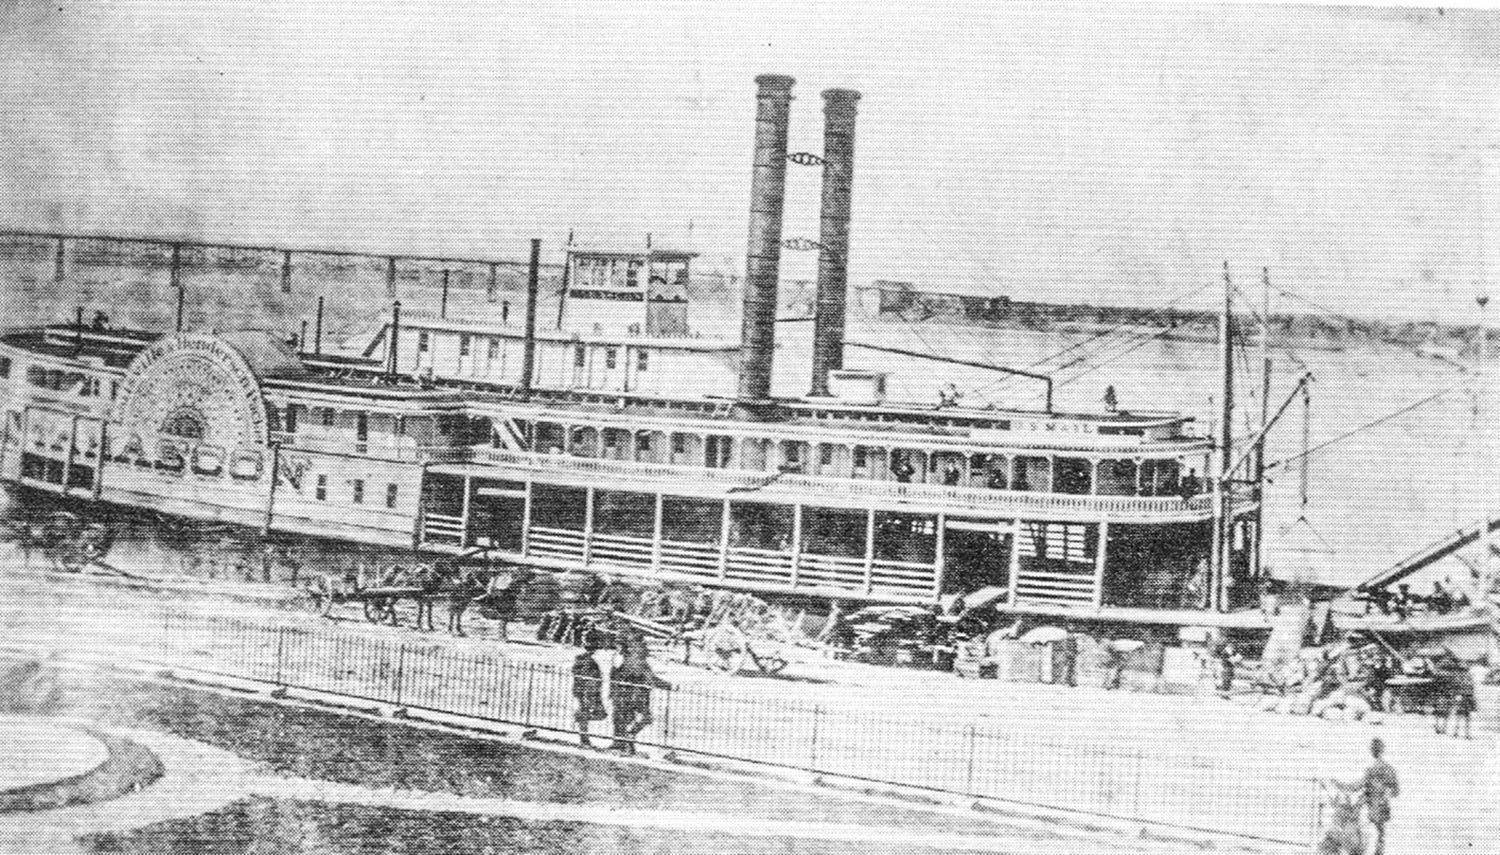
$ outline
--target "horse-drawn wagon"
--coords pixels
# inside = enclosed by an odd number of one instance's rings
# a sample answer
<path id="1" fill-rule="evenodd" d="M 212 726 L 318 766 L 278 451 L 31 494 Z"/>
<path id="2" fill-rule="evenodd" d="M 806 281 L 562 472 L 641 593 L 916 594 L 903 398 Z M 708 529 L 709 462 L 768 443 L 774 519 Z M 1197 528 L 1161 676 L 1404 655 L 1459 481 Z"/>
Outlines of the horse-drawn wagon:
<path id="1" fill-rule="evenodd" d="M 587 635 L 598 646 L 610 648 L 622 633 L 636 634 L 659 642 L 668 647 L 680 646 L 683 663 L 692 664 L 695 650 L 703 652 L 706 666 L 732 675 L 752 666 L 764 674 L 776 674 L 785 669 L 792 658 L 794 645 L 816 646 L 812 640 L 803 638 L 797 627 L 799 622 L 781 610 L 745 593 L 677 590 L 649 590 L 625 603 L 606 595 L 600 602 L 578 604 L 549 615 L 539 629 L 540 640 L 580 644 Z"/>
<path id="2" fill-rule="evenodd" d="M 394 584 L 363 587 L 356 578 L 345 577 L 334 579 L 329 575 L 314 575 L 306 589 L 312 610 L 332 619 L 336 605 L 359 604 L 365 619 L 372 623 L 387 623 L 398 626 L 396 607 L 401 600 L 409 599 L 418 604 L 419 622 L 424 603 L 440 594 L 421 586 Z"/>
<path id="3" fill-rule="evenodd" d="M 477 604 L 485 616 L 504 620 L 514 605 L 514 596 L 506 596 L 506 591 L 491 590 L 480 578 L 477 571 L 427 567 L 407 568 L 396 566 L 385 572 L 374 585 L 365 585 L 360 571 L 350 570 L 340 575 L 330 574 L 312 576 L 306 588 L 311 609 L 331 619 L 336 605 L 357 604 L 368 622 L 399 625 L 397 607 L 402 600 L 410 600 L 416 608 L 416 625 L 418 629 L 432 630 L 434 606 L 440 599 L 448 602 L 448 630 L 463 636 L 462 616 L 469 606 Z"/>

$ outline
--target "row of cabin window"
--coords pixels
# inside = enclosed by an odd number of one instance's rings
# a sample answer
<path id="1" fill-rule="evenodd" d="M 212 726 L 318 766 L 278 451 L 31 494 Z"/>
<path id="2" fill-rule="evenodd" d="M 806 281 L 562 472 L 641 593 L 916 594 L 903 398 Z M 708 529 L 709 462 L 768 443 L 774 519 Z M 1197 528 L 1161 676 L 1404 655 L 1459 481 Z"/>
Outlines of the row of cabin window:
<path id="1" fill-rule="evenodd" d="M 574 368 L 585 368 L 587 357 L 587 349 L 582 343 L 574 346 Z M 459 357 L 471 356 L 472 351 L 472 337 L 466 333 L 459 336 Z M 607 370 L 617 369 L 618 363 L 618 347 L 605 348 L 605 366 Z M 636 355 L 636 371 L 649 371 L 649 351 L 639 350 Z M 494 360 L 499 357 L 500 339 L 488 338 L 487 359 Z M 418 336 L 418 351 L 423 354 L 430 350 L 430 334 L 422 330 Z"/>
<path id="2" fill-rule="evenodd" d="M 102 380 L 80 372 L 45 368 L 33 365 L 27 368 L 26 379 L 28 384 L 36 387 L 58 392 L 71 391 L 82 397 L 96 397 L 102 395 Z M 0 377 L 9 377 L 11 364 L 9 359 L 0 356 Z M 116 396 L 118 389 L 118 380 L 111 385 L 111 397 Z"/>
<path id="3" fill-rule="evenodd" d="M 328 501 L 328 475 L 320 474 L 315 477 L 314 495 L 317 501 Z M 365 495 L 365 481 L 361 479 L 354 479 L 350 480 L 351 488 L 351 503 L 356 504 L 363 504 Z M 387 483 L 385 497 L 385 506 L 390 509 L 394 509 L 397 503 L 398 493 L 398 485 L 394 483 Z"/>
<path id="4" fill-rule="evenodd" d="M 611 370 L 616 369 L 618 364 L 618 348 L 610 347 L 605 349 L 605 370 Z M 587 352 L 585 345 L 578 344 L 574 348 L 574 368 L 584 368 L 586 364 Z M 636 371 L 644 372 L 649 370 L 649 350 L 638 350 L 636 354 Z"/>
<path id="5" fill-rule="evenodd" d="M 303 410 L 308 409 L 300 405 L 290 404 L 281 409 L 271 406 L 267 407 L 268 418 L 272 430 L 288 433 L 297 433 Z M 369 420 L 368 413 L 361 411 L 355 411 L 356 437 L 359 442 L 367 442 L 369 434 Z M 334 427 L 336 411 L 332 408 L 311 408 L 321 427 L 328 428 Z M 401 437 L 405 432 L 404 417 L 396 416 L 393 421 L 393 434 Z"/>
<path id="6" fill-rule="evenodd" d="M 644 261 L 637 259 L 577 259 L 573 288 L 624 288 L 634 289 L 641 287 L 642 274 L 648 271 Z M 687 267 L 681 264 L 666 263 L 652 266 L 649 275 L 649 282 L 665 284 L 670 278 L 678 284 L 685 285 L 689 275 Z"/>
<path id="7" fill-rule="evenodd" d="M 271 430 L 292 434 L 297 433 L 309 408 L 303 405 L 290 404 L 282 408 L 268 406 L 267 411 Z M 335 426 L 336 412 L 334 408 L 312 407 L 311 416 L 322 428 L 331 428 Z M 366 442 L 369 438 L 369 413 L 364 411 L 353 411 L 357 442 Z M 440 416 L 436 418 L 437 429 L 440 434 L 447 435 L 454 432 L 453 417 Z M 402 416 L 394 416 L 392 420 L 391 432 L 394 437 L 406 436 L 406 419 Z"/>
<path id="8" fill-rule="evenodd" d="M 951 485 L 1072 494 L 1135 495 L 1175 495 L 1183 489 L 1182 464 L 1176 459 L 1103 459 L 1096 462 L 1085 458 L 1027 455 L 1002 455 L 854 446 L 850 449 L 849 476 L 882 479 L 881 469 L 889 470 L 887 480 L 910 480 Z M 689 453 L 689 439 L 701 439 L 702 465 L 708 468 L 730 468 L 736 441 L 730 436 L 670 433 L 668 454 L 662 455 L 652 442 L 662 432 L 633 432 L 621 429 L 573 428 L 564 442 L 565 430 L 560 424 L 538 423 L 534 445 L 539 451 L 577 456 L 627 459 L 624 453 L 632 435 L 635 461 L 699 465 L 698 455 Z M 779 442 L 781 461 L 773 467 L 798 473 L 815 466 L 821 471 L 836 467 L 837 452 L 847 446 L 828 443 L 816 444 L 816 464 L 812 463 L 812 443 L 784 440 Z M 741 458 L 753 468 L 772 469 L 769 459 L 759 467 Z M 747 440 L 743 442 L 769 444 L 771 440 Z"/>

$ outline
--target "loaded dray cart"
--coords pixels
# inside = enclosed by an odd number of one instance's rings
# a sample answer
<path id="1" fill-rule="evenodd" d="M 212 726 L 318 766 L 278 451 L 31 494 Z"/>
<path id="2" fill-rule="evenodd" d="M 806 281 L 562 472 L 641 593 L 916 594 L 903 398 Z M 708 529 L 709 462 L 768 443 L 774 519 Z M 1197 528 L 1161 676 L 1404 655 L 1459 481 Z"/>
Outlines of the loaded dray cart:
<path id="1" fill-rule="evenodd" d="M 401 599 L 409 599 L 419 603 L 442 594 L 415 586 L 379 586 L 363 588 L 344 580 L 336 580 L 328 576 L 314 576 L 306 589 L 312 610 L 332 619 L 334 606 L 356 603 L 360 604 L 365 618 L 372 623 L 388 622 L 392 625 L 397 625 L 396 606 Z"/>
<path id="2" fill-rule="evenodd" d="M 760 673 L 774 675 L 784 670 L 791 660 L 797 636 L 793 623 L 776 611 L 725 610 L 694 626 L 692 621 L 670 623 L 629 614 L 617 614 L 618 618 L 647 636 L 681 646 L 683 663 L 692 664 L 694 649 L 702 650 L 707 667 L 729 674 L 738 673 L 753 665 Z"/>

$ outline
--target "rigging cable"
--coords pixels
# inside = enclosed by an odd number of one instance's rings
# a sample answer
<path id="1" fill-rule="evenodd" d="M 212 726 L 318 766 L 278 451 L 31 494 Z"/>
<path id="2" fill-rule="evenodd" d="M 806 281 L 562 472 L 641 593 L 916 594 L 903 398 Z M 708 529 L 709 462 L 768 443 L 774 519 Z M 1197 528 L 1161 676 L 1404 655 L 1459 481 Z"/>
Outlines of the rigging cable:
<path id="1" fill-rule="evenodd" d="M 1335 318 L 1349 323 L 1362 324 L 1366 322 L 1354 317 L 1337 312 L 1307 297 L 1276 286 L 1271 287 L 1281 295 L 1300 302 L 1317 310 L 1330 318 Z M 1421 351 L 1420 347 L 1386 338 L 1377 338 L 1376 340 L 1386 345 L 1426 358 L 1431 358 Z M 1451 367 L 1462 373 L 1468 373 L 1468 368 L 1460 363 L 1440 358 L 1435 360 Z"/>
<path id="2" fill-rule="evenodd" d="M 1384 423 L 1428 404 L 1463 388 L 1458 384 L 1434 393 L 1407 406 L 1348 431 L 1338 436 L 1312 447 L 1300 453 L 1266 465 L 1267 471 L 1308 457 L 1327 447 L 1342 441 L 1354 435 Z"/>
<path id="3" fill-rule="evenodd" d="M 1066 347 L 1027 366 L 1030 370 L 1110 335 L 1123 335 L 1121 339 L 1103 345 L 1095 351 L 1085 353 L 1052 369 L 1053 373 L 1063 371 L 1105 352 L 1105 348 L 1136 341 L 1150 341 L 1176 328 L 1171 326 L 1152 334 L 1125 331 L 1127 326 L 1136 326 L 1122 322 Z M 1146 319 L 1159 318 L 1163 312 L 1210 287 L 1215 283 L 1209 282 L 1180 295 L 1147 315 Z M 977 395 L 993 390 L 1013 379 L 1006 377 L 989 383 L 974 390 Z M 1132 347 L 1120 354 L 1136 349 Z"/>

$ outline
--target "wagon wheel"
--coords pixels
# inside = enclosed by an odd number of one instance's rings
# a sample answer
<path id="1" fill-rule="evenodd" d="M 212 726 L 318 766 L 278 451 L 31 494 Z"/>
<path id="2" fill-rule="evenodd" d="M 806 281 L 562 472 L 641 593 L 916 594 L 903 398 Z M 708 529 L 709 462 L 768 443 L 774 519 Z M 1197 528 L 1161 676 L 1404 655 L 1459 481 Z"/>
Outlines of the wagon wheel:
<path id="1" fill-rule="evenodd" d="M 394 611 L 392 603 L 386 598 L 372 598 L 364 601 L 363 606 L 363 612 L 366 619 L 371 623 L 379 624 Z"/>
<path id="2" fill-rule="evenodd" d="M 788 664 L 787 647 L 793 643 L 792 631 L 785 621 L 767 621 L 763 628 L 763 634 L 750 649 L 750 654 L 758 668 L 764 673 L 771 675 L 780 674 Z"/>
<path id="3" fill-rule="evenodd" d="M 310 587 L 304 590 L 306 597 L 304 603 L 307 609 L 313 613 L 329 618 L 333 604 L 331 595 L 327 592 L 317 588 Z"/>
<path id="4" fill-rule="evenodd" d="M 742 670 L 749 655 L 749 646 L 744 634 L 738 627 L 725 623 L 715 628 L 705 636 L 702 643 L 711 667 L 729 674 L 737 673 Z"/>
<path id="5" fill-rule="evenodd" d="M 334 604 L 334 595 L 327 581 L 315 576 L 314 579 L 307 582 L 302 588 L 305 598 L 303 602 L 308 611 L 330 618 L 332 608 Z"/>
<path id="6" fill-rule="evenodd" d="M 775 645 L 768 648 L 758 654 L 752 650 L 750 654 L 756 665 L 764 673 L 770 675 L 778 674 L 786 668 L 788 661 L 779 645 Z"/>

